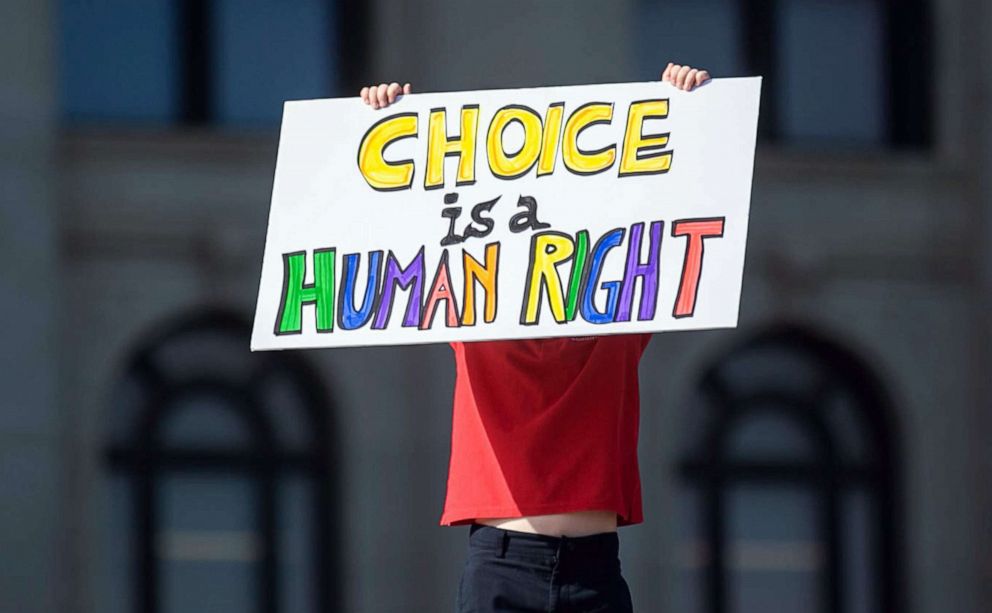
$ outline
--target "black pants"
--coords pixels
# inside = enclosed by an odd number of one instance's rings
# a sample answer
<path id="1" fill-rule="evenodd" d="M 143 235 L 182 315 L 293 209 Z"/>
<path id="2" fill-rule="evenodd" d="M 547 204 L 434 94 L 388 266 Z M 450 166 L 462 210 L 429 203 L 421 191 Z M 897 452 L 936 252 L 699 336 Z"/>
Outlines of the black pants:
<path id="1" fill-rule="evenodd" d="M 521 612 L 576 612 L 624 613 L 632 611 L 630 592 L 621 572 L 618 555 L 619 541 L 615 532 L 573 538 L 536 535 L 473 524 L 470 531 L 469 550 L 458 592 L 456 613 Z"/>

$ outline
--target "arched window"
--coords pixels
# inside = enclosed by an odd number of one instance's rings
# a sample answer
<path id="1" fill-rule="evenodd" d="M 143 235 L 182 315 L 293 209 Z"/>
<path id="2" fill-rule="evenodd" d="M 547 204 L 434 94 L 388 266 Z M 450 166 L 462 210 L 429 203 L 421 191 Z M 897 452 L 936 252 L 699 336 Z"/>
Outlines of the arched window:
<path id="1" fill-rule="evenodd" d="M 804 611 L 823 613 L 901 613 L 906 610 L 899 598 L 900 555 L 898 551 L 897 462 L 894 427 L 886 394 L 865 363 L 844 348 L 799 328 L 789 327 L 768 331 L 736 348 L 706 371 L 699 383 L 689 425 L 690 447 L 679 468 L 688 488 L 682 511 L 682 584 L 688 588 L 678 610 L 711 613 L 765 613 Z"/>
<path id="2" fill-rule="evenodd" d="M 323 386 L 296 353 L 250 353 L 248 323 L 231 313 L 206 312 L 172 322 L 153 333 L 130 357 L 113 398 L 109 459 L 111 474 L 109 509 L 113 523 L 108 538 L 107 592 L 114 594 L 108 610 L 141 613 L 225 613 L 330 612 L 339 599 L 335 505 L 331 503 L 335 485 L 328 442 L 330 409 Z"/>

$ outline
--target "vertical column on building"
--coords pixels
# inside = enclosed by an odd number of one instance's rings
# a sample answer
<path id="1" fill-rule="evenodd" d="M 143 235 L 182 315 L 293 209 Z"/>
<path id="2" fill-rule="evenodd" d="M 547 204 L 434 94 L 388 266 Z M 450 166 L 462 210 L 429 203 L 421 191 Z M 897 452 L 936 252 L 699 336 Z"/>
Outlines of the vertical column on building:
<path id="1" fill-rule="evenodd" d="M 47 0 L 8 0 L 0 4 L 0 138 L 0 220 L 0 317 L 4 323 L 0 354 L 0 582 L 0 611 L 35 613 L 61 610 L 56 562 L 60 517 L 69 512 L 60 505 L 61 475 L 59 440 L 58 382 L 56 366 L 58 267 L 53 185 L 54 92 L 53 41 L 55 29 L 52 4 Z"/>

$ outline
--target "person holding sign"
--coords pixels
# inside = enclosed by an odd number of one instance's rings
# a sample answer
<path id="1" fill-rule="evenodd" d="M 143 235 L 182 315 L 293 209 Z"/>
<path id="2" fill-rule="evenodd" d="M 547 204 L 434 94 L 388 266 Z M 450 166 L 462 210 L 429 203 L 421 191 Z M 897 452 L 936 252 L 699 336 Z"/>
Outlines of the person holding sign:
<path id="1" fill-rule="evenodd" d="M 442 525 L 470 525 L 469 551 L 459 587 L 457 610 L 462 612 L 519 611 L 632 611 L 631 597 L 619 565 L 617 527 L 643 522 L 637 453 L 639 411 L 638 364 L 651 337 L 648 333 L 589 337 L 453 343 L 456 367 L 451 454 Z M 378 110 L 389 106 L 411 91 L 411 84 L 386 83 L 362 88 L 360 96 L 365 103 Z M 661 80 L 688 92 L 710 80 L 707 71 L 669 63 Z"/>

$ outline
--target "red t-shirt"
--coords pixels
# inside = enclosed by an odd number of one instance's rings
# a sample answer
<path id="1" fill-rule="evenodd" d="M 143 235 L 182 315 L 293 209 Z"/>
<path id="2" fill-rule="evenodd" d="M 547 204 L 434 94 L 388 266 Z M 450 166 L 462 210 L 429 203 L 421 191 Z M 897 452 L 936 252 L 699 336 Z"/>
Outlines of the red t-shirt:
<path id="1" fill-rule="evenodd" d="M 645 334 L 576 338 L 454 343 L 457 376 L 454 399 L 450 465 L 441 525 L 468 523 L 477 518 L 503 518 L 591 510 L 615 510 L 619 526 L 643 522 L 637 456 L 639 410 L 638 363 L 651 337 Z"/>

